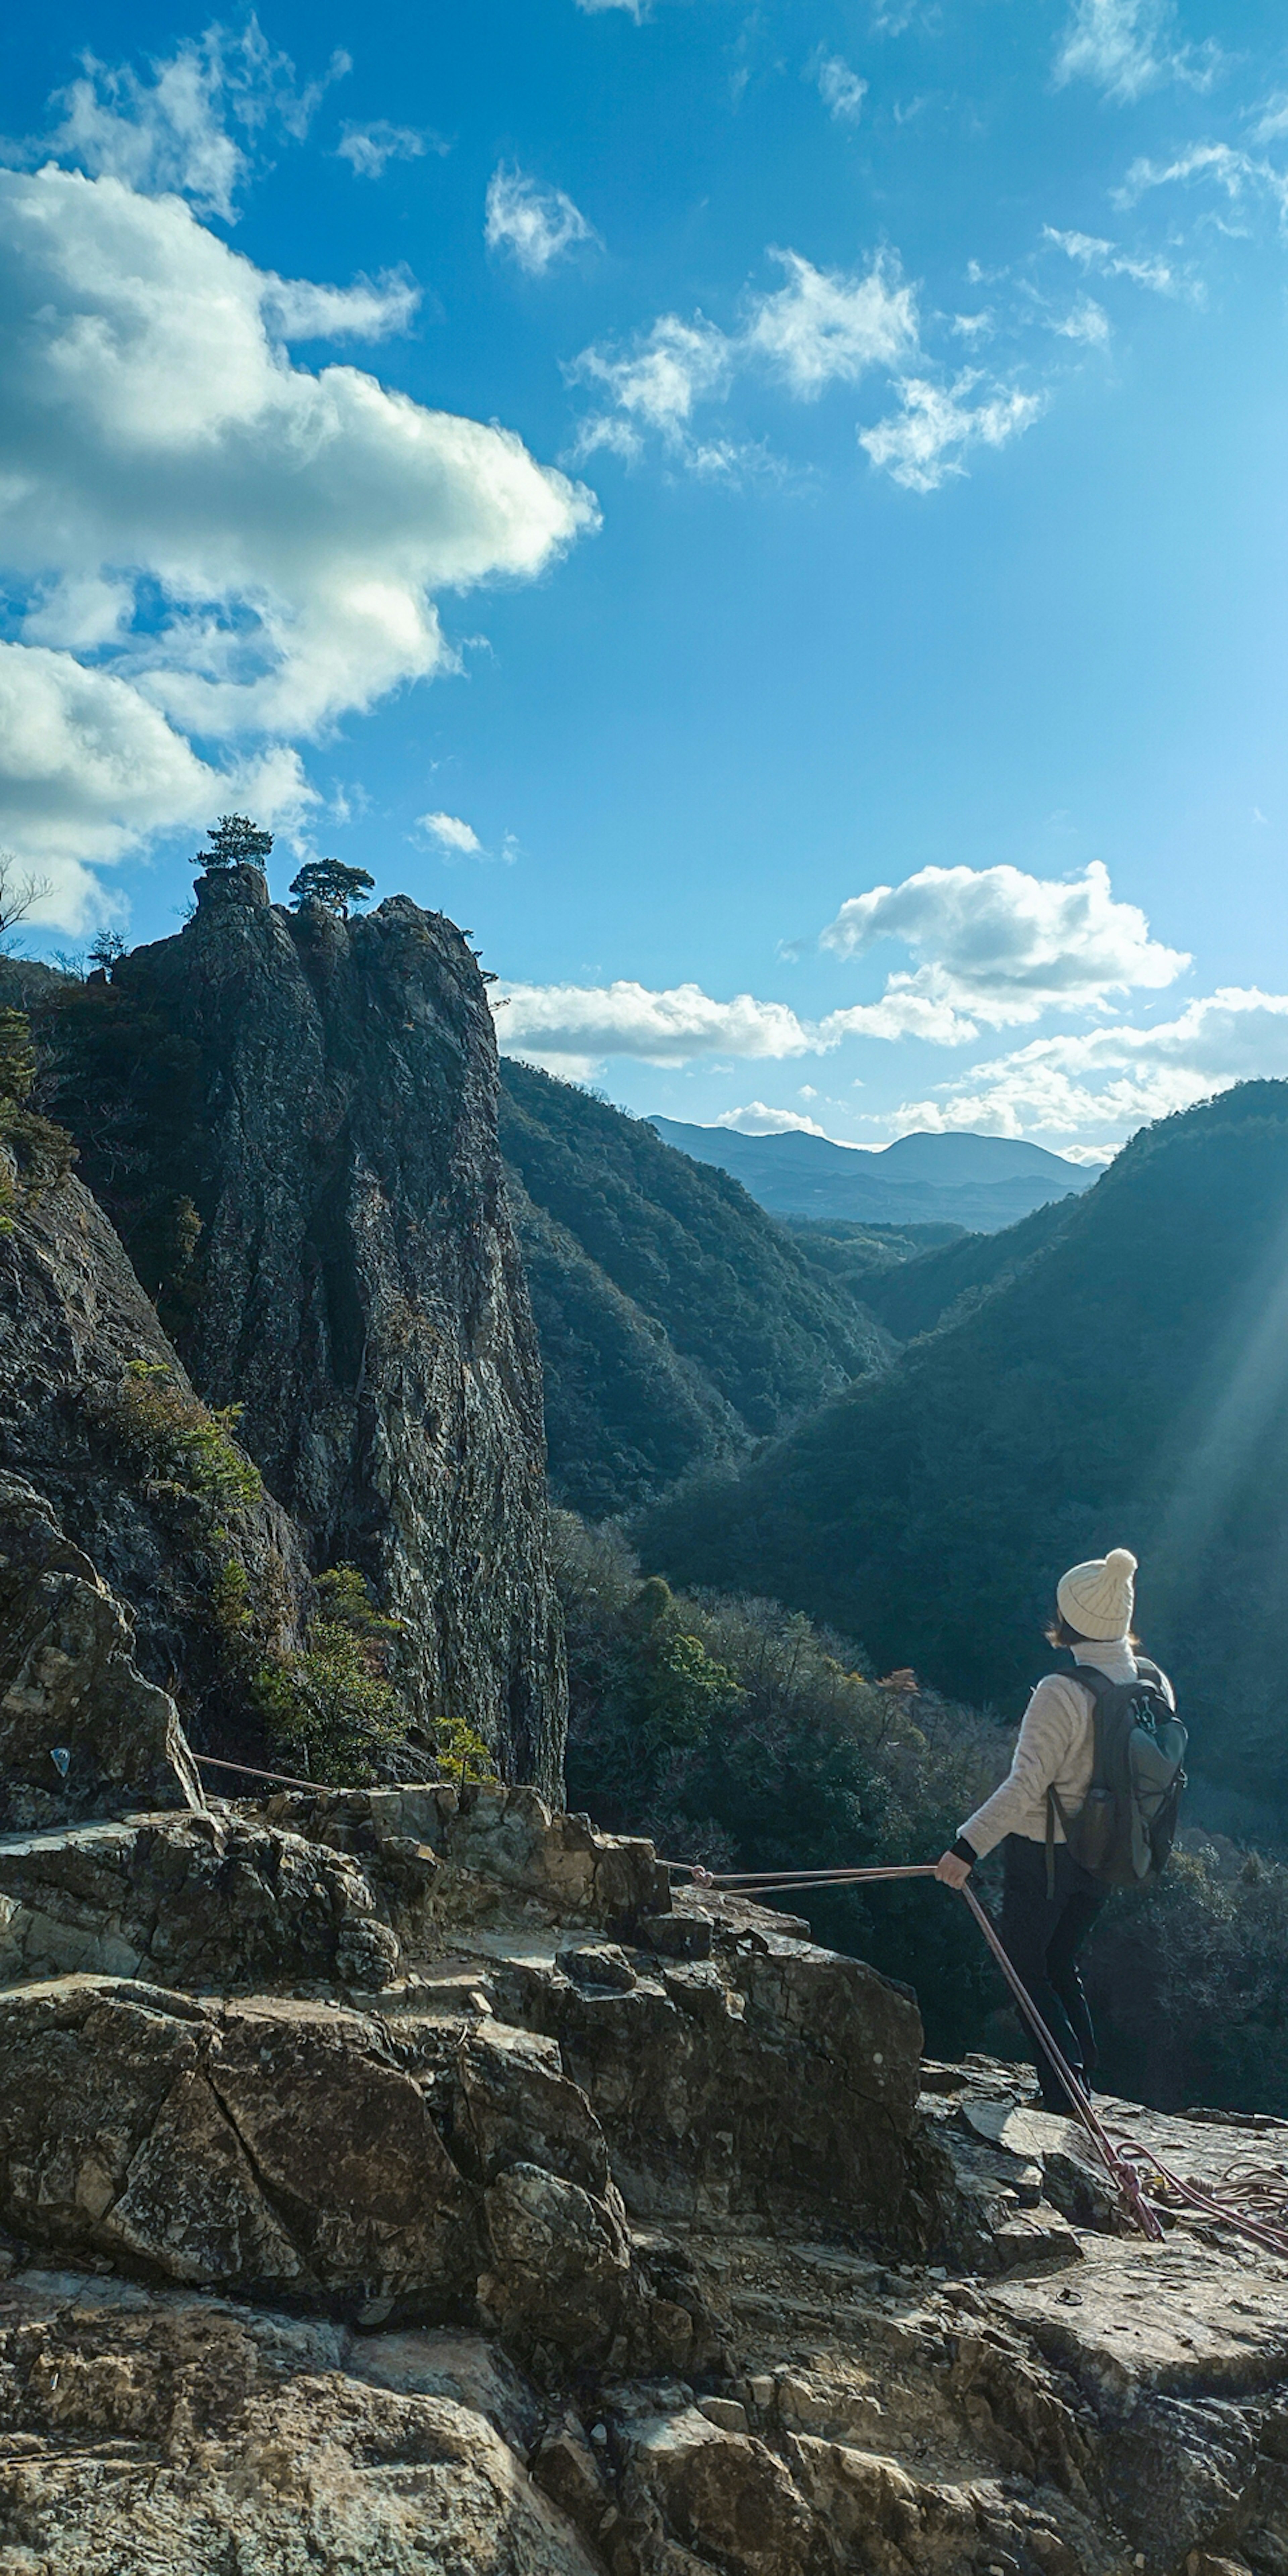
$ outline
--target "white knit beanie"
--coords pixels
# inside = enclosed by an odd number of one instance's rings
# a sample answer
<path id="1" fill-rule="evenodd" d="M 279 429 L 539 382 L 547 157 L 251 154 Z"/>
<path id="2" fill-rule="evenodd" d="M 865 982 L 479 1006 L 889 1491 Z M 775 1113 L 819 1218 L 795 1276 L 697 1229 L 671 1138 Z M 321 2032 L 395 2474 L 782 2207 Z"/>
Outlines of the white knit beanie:
<path id="1" fill-rule="evenodd" d="M 1130 1630 L 1134 1605 L 1134 1579 L 1138 1561 L 1127 1549 L 1113 1549 L 1105 1558 L 1083 1562 L 1064 1573 L 1056 1588 L 1057 1607 L 1063 1619 L 1089 1641 L 1106 1642 L 1124 1638 Z"/>

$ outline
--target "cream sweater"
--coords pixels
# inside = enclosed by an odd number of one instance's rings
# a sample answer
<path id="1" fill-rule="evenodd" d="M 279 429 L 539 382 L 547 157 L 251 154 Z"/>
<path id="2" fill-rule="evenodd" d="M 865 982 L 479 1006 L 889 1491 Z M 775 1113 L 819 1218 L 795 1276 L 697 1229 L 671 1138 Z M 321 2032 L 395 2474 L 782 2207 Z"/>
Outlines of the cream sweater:
<path id="1" fill-rule="evenodd" d="M 1047 1790 L 1053 1785 L 1064 1811 L 1075 1814 L 1084 1803 L 1091 1781 L 1094 1756 L 1094 1706 L 1091 1695 L 1070 1675 L 1050 1675 L 1035 1686 L 1022 1723 L 1010 1771 L 996 1791 L 960 1828 L 961 1835 L 980 1859 L 1010 1833 L 1044 1843 L 1047 1831 Z M 1076 1663 L 1092 1666 L 1115 1682 L 1127 1682 L 1137 1675 L 1136 1659 L 1124 1640 L 1078 1646 L 1073 1650 Z M 1066 1840 L 1057 1814 L 1054 1838 Z"/>

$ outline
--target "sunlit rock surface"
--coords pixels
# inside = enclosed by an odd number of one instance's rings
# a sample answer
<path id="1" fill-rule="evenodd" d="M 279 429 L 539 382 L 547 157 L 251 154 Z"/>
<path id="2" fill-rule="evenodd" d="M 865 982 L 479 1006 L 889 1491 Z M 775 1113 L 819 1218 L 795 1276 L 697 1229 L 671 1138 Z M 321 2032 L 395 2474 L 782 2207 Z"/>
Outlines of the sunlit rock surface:
<path id="1" fill-rule="evenodd" d="M 673 1895 L 651 1849 L 551 1812 L 533 1792 L 414 1788 L 292 1797 L 0 1841 L 0 1888 L 12 1910 L 0 1998 L 0 2560 L 3 2576 L 140 2576 L 493 2570 L 504 2576 L 1127 2576 L 1284 2576 L 1288 2568 L 1288 2265 L 1219 2226 L 1176 2220 L 1158 2247 L 1129 2234 L 1077 2127 L 1031 2109 L 1023 2070 L 986 2060 L 923 2066 L 916 2006 L 903 1991 L 748 1902 Z M 1106 2106 L 1111 2128 L 1210 2184 L 1242 2157 L 1288 2165 L 1288 2129 Z M 141 1944 L 133 1971 L 48 1955 L 60 1939 Z"/>

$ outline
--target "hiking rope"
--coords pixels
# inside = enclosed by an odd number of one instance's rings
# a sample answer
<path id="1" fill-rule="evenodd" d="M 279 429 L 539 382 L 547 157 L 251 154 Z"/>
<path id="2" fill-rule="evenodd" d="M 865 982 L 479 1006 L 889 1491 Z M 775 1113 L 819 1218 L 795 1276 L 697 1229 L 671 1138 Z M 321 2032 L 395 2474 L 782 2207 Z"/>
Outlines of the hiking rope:
<path id="1" fill-rule="evenodd" d="M 986 1910 L 967 1881 L 960 1889 L 1030 2028 L 1055 2065 L 1075 2116 L 1087 2133 L 1116 2190 L 1128 2221 L 1152 2242 L 1163 2241 L 1164 2229 L 1153 2202 L 1173 2213 L 1180 2207 L 1213 2224 L 1231 2229 L 1272 2253 L 1288 2260 L 1288 2169 L 1235 2159 L 1213 2184 L 1179 2175 L 1142 2143 L 1109 2132 L 1099 2119 L 1010 1960 Z M 699 1886 L 720 1895 L 745 1895 L 751 1902 L 775 1892 L 814 1892 L 898 1879 L 937 1877 L 935 1864 L 809 1871 L 787 1876 L 774 1872 L 711 1873 L 699 1865 L 675 1863 Z"/>
<path id="2" fill-rule="evenodd" d="M 1119 2151 L 1101 2123 L 1013 1965 L 983 1905 L 967 1882 L 960 1891 L 983 1933 L 1030 2028 L 1056 2068 L 1069 2099 L 1072 2113 L 1084 2127 L 1114 2186 L 1127 2219 L 1150 2241 L 1162 2241 L 1163 2224 L 1149 2203 L 1133 2161 Z M 675 1865 L 687 1867 L 695 1884 L 718 1894 L 755 1896 L 796 1889 L 822 1892 L 829 1888 L 908 1878 L 934 1878 L 938 1874 L 933 1864 L 890 1866 L 866 1869 L 819 1871 L 784 1877 L 769 1873 L 710 1873 L 698 1865 Z"/>
<path id="3" fill-rule="evenodd" d="M 192 1758 L 199 1768 L 213 1768 L 304 1790 L 318 1796 L 329 1794 L 332 1784 L 304 1779 L 240 1763 L 194 1754 Z M 416 1786 L 441 1787 L 451 1784 L 441 1782 L 417 1783 Z"/>

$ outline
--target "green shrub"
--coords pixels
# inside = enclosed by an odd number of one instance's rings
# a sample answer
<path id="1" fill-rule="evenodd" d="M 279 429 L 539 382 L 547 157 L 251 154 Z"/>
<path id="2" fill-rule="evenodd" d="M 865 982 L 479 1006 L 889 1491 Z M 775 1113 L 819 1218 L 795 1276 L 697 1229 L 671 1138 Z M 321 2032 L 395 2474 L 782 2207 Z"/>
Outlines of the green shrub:
<path id="1" fill-rule="evenodd" d="M 150 1480 L 197 1505 L 207 1514 L 250 1509 L 262 1499 L 263 1483 L 258 1469 L 233 1437 L 244 1410 L 239 1406 L 211 1409 L 181 1384 L 165 1363 L 129 1362 L 115 1407 L 115 1428 Z"/>
<path id="2" fill-rule="evenodd" d="M 380 1758 L 405 1745 L 410 1717 L 390 1670 L 401 1624 L 378 1612 L 361 1572 L 349 1564 L 326 1570 L 312 1585 L 303 1653 L 291 1660 L 270 1660 L 261 1665 L 252 1684 L 252 1698 L 275 1748 L 308 1770 L 308 1775 L 335 1785 L 362 1785 L 380 1777 Z"/>
<path id="3" fill-rule="evenodd" d="M 7 1008 L 0 1011 L 0 1144 L 13 1157 L 13 1174 L 0 1165 L 0 1232 L 11 1232 L 15 1210 L 38 1199 L 43 1192 L 63 1180 L 76 1158 L 76 1148 L 68 1132 L 29 1106 L 37 1076 L 37 1063 L 28 1020 L 24 1012 Z"/>

